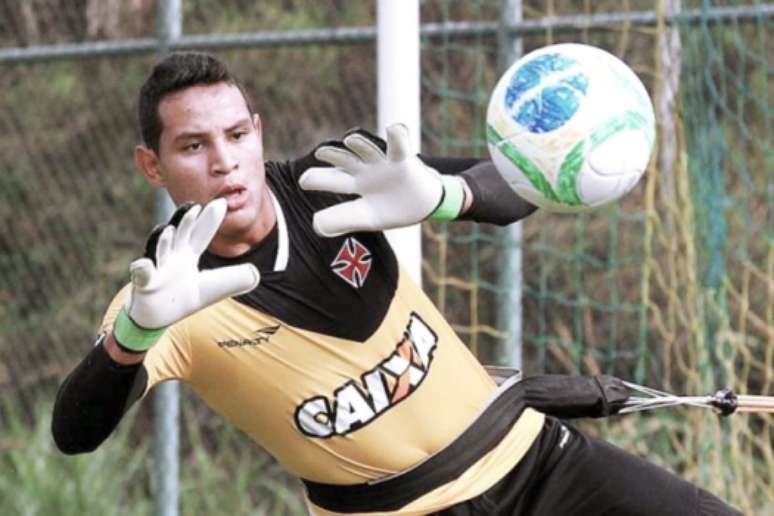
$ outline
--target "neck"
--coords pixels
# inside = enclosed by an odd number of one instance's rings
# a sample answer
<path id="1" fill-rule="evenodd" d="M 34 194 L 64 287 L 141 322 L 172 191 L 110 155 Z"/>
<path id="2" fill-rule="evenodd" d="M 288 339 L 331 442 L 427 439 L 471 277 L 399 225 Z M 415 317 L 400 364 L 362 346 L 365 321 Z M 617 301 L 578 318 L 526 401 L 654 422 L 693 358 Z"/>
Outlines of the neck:
<path id="1" fill-rule="evenodd" d="M 235 234 L 225 234 L 219 233 L 213 239 L 208 249 L 211 253 L 227 258 L 238 256 L 247 252 L 266 238 L 273 228 L 276 222 L 276 215 L 273 202 L 268 187 L 264 187 L 260 196 L 260 202 L 259 213 L 256 221 L 248 228 Z"/>

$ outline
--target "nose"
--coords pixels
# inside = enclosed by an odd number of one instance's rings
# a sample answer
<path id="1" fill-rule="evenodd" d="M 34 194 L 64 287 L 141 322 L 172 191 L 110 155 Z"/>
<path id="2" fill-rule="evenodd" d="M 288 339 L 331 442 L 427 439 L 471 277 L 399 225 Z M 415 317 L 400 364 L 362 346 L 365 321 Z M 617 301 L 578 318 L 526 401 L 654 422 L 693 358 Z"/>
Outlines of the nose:
<path id="1" fill-rule="evenodd" d="M 238 160 L 235 154 L 227 142 L 221 141 L 216 141 L 211 145 L 210 168 L 213 175 L 222 175 L 227 174 L 238 168 Z"/>

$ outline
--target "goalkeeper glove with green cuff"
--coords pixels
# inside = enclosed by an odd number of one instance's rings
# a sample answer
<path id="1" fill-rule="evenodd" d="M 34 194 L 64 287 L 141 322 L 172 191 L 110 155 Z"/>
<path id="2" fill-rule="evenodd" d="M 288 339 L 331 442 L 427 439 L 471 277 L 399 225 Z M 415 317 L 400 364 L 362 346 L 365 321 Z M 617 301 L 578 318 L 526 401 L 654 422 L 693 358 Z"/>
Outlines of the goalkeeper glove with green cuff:
<path id="1" fill-rule="evenodd" d="M 199 259 L 216 233 L 227 211 L 227 202 L 223 199 L 216 199 L 206 205 L 203 209 L 198 205 L 189 204 L 181 206 L 167 225 L 154 230 L 146 247 L 146 256 L 135 261 L 130 265 L 131 285 L 130 293 L 115 322 L 113 332 L 115 339 L 123 347 L 134 352 L 145 352 L 157 342 L 168 326 L 222 299 L 248 292 L 257 286 L 260 280 L 260 273 L 252 264 L 243 264 L 202 271 L 198 269 Z"/>
<path id="2" fill-rule="evenodd" d="M 329 237 L 360 231 L 377 231 L 413 225 L 428 218 L 436 220 L 451 220 L 459 216 L 465 203 L 463 178 L 443 175 L 425 164 L 412 150 L 408 128 L 401 123 L 387 127 L 386 152 L 382 149 L 373 136 L 364 131 L 355 131 L 344 138 L 343 145 L 323 145 L 316 149 L 314 157 L 329 164 L 333 167 L 311 167 L 300 176 L 299 183 L 304 190 L 319 190 L 342 194 L 357 194 L 359 198 L 338 204 L 315 213 L 313 223 L 315 231 L 322 236 Z"/>
<path id="3" fill-rule="evenodd" d="M 438 205 L 434 210 L 427 218 L 431 220 L 439 220 L 443 221 L 456 219 L 460 215 L 465 203 L 465 190 L 462 177 L 456 176 L 441 175 L 440 177 L 443 184 L 443 192 L 442 197 Z"/>

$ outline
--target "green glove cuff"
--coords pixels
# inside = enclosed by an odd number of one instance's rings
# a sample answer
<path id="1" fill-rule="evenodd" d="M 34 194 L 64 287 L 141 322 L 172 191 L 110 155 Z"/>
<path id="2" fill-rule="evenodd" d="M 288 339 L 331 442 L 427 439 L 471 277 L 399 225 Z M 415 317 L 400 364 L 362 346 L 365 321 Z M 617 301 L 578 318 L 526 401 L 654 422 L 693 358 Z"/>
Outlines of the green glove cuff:
<path id="1" fill-rule="evenodd" d="M 113 333 L 115 338 L 121 346 L 136 352 L 144 352 L 151 348 L 159 339 L 163 334 L 167 327 L 156 329 L 146 329 L 139 326 L 131 319 L 123 307 L 117 317 L 114 324 Z"/>
<path id="2" fill-rule="evenodd" d="M 439 204 L 427 219 L 446 221 L 456 219 L 460 214 L 464 205 L 465 197 L 464 187 L 462 183 L 463 179 L 459 177 L 442 175 L 441 178 L 443 185 L 443 195 Z"/>

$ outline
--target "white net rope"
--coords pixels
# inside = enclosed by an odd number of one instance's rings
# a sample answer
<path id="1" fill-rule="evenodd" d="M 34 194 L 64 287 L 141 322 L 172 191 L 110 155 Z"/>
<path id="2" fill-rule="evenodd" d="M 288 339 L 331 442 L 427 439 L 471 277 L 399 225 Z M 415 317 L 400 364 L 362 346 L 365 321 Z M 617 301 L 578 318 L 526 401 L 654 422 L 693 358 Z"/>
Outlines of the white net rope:
<path id="1" fill-rule="evenodd" d="M 681 396 L 625 381 L 624 384 L 630 389 L 640 395 L 631 395 L 619 414 L 683 405 L 707 408 L 713 409 L 722 415 L 726 416 L 736 412 L 761 412 L 774 413 L 774 396 L 738 395 L 729 389 L 722 389 L 712 395 L 694 396 Z"/>

